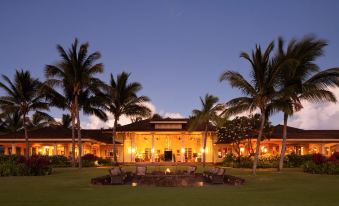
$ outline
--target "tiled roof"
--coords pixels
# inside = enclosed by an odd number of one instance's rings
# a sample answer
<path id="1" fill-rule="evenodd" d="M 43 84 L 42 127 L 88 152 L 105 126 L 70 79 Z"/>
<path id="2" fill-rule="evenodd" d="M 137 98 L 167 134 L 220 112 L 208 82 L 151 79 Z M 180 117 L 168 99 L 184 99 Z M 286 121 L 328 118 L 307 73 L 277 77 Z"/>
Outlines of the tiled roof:
<path id="1" fill-rule="evenodd" d="M 287 139 L 334 139 L 339 140 L 339 130 L 305 130 L 287 126 Z M 283 135 L 283 125 L 276 125 L 274 129 L 271 138 L 274 139 L 281 139 Z"/>
<path id="2" fill-rule="evenodd" d="M 29 131 L 29 139 L 55 139 L 56 141 L 59 139 L 71 139 L 72 137 L 72 133 L 71 129 L 62 127 L 63 126 L 49 126 L 51 127 L 47 127 L 33 130 Z M 112 142 L 111 134 L 108 134 L 101 131 L 103 130 L 94 130 L 82 129 L 82 138 L 85 139 L 90 139 L 98 141 L 105 143 L 111 144 Z M 23 139 L 24 141 L 24 133 L 22 130 L 21 132 L 5 134 L 4 135 L 0 135 L 0 141 L 3 139 Z M 75 139 L 77 139 L 77 132 L 76 135 Z M 116 143 L 120 144 L 119 142 Z"/>
<path id="3" fill-rule="evenodd" d="M 163 119 L 148 119 L 139 121 L 129 124 L 121 126 L 119 126 L 117 130 L 119 132 L 124 131 L 189 131 L 189 119 L 185 118 L 178 118 L 174 119 L 170 118 L 165 118 Z M 153 122 L 174 122 L 172 123 L 179 122 L 187 122 L 185 123 L 181 123 L 183 128 L 179 129 L 161 129 L 155 128 L 155 124 L 157 124 Z M 201 125 L 192 131 L 204 131 L 205 129 L 204 125 Z M 212 124 L 208 125 L 208 131 L 216 131 L 216 126 L 215 128 Z"/>

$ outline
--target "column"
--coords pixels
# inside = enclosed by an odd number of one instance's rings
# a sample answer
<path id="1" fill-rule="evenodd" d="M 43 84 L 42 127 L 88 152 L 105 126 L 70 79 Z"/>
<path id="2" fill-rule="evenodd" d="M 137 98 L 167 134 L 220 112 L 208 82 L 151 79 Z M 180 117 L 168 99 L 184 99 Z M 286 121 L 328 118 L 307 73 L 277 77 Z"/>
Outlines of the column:
<path id="1" fill-rule="evenodd" d="M 181 162 L 185 162 L 185 151 L 184 138 L 185 138 L 183 134 L 181 136 Z"/>
<path id="2" fill-rule="evenodd" d="M 131 162 L 135 162 L 135 134 L 134 134 L 130 137 L 131 139 Z"/>
<path id="3" fill-rule="evenodd" d="M 16 154 L 16 148 L 15 144 L 12 144 L 12 155 Z"/>
<path id="4" fill-rule="evenodd" d="M 152 133 L 152 143 L 151 156 L 151 161 L 154 162 L 155 149 L 154 146 L 154 133 Z"/>
<path id="5" fill-rule="evenodd" d="M 325 149 L 325 144 L 320 144 L 320 151 L 322 155 L 325 155 L 326 154 Z"/>
<path id="6" fill-rule="evenodd" d="M 337 145 L 336 143 L 336 147 L 335 151 L 338 152 L 339 152 L 339 142 Z"/>
<path id="7" fill-rule="evenodd" d="M 52 145 L 54 146 L 53 149 L 53 155 L 56 156 L 57 154 L 57 144 Z"/>

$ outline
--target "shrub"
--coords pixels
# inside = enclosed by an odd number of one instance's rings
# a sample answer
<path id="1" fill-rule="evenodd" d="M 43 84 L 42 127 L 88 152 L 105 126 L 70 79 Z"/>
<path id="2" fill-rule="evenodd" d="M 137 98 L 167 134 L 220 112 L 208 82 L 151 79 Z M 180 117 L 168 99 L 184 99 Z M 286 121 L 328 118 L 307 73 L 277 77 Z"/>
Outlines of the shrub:
<path id="1" fill-rule="evenodd" d="M 305 155 L 289 154 L 290 155 L 286 155 L 284 159 L 284 167 L 291 168 L 296 168 L 300 167 L 306 162 L 312 160 L 312 154 L 310 155 Z"/>
<path id="2" fill-rule="evenodd" d="M 54 167 L 68 167 L 70 166 L 70 162 L 69 162 L 68 158 L 62 155 L 57 155 L 53 156 L 50 156 L 49 158 L 51 162 L 51 165 Z"/>
<path id="3" fill-rule="evenodd" d="M 307 161 L 303 166 L 303 171 L 307 173 L 318 174 L 326 174 L 335 175 L 339 175 L 339 164 L 334 163 L 330 162 L 320 163 L 322 164 L 317 164 L 316 162 L 312 161 Z"/>
<path id="4" fill-rule="evenodd" d="M 334 152 L 328 160 L 329 161 L 333 163 L 335 163 L 339 164 L 339 152 Z"/>
<path id="5" fill-rule="evenodd" d="M 48 158 L 41 156 L 33 156 L 26 160 L 26 165 L 28 169 L 28 174 L 34 176 L 38 176 L 47 175 L 51 174 L 52 171 L 51 162 Z"/>
<path id="6" fill-rule="evenodd" d="M 321 154 L 317 153 L 318 154 L 313 154 L 312 159 L 313 162 L 317 164 L 322 164 L 326 162 L 326 157 Z"/>
<path id="7" fill-rule="evenodd" d="M 82 166 L 85 167 L 95 167 L 96 165 L 95 163 L 98 159 L 99 158 L 92 154 L 87 154 L 81 157 L 82 159 Z"/>
<path id="8" fill-rule="evenodd" d="M 0 159 L 0 176 L 35 176 L 46 175 L 51 174 L 52 170 L 49 159 L 45 157 L 39 156 L 33 156 L 26 160 L 23 156 L 9 155 L 11 156 L 1 156 Z"/>
<path id="9" fill-rule="evenodd" d="M 97 161 L 98 161 L 98 165 L 103 166 L 111 166 L 112 164 L 112 163 L 111 159 L 107 158 L 107 159 L 99 157 Z"/>

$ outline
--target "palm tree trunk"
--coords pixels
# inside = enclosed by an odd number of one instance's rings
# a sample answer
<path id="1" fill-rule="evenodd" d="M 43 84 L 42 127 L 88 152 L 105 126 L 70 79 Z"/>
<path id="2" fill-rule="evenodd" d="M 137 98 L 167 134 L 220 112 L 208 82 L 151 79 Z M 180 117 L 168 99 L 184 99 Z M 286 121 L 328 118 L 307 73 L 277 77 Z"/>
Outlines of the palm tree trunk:
<path id="1" fill-rule="evenodd" d="M 280 157 L 279 165 L 278 170 L 279 172 L 282 171 L 283 167 L 284 159 L 286 148 L 287 131 L 288 114 L 286 113 L 284 113 L 284 119 L 283 132 L 283 136 L 282 147 Z"/>
<path id="2" fill-rule="evenodd" d="M 29 140 L 27 128 L 26 123 L 26 115 L 24 112 L 23 117 L 23 125 L 25 137 L 25 141 L 26 147 L 25 156 L 27 160 L 29 157 Z"/>
<path id="3" fill-rule="evenodd" d="M 72 157 L 71 157 L 72 159 L 72 167 L 75 167 L 76 165 L 75 147 L 75 116 L 73 107 L 75 106 L 72 106 L 71 117 L 72 123 L 71 127 L 72 131 L 72 155 L 71 153 Z"/>
<path id="4" fill-rule="evenodd" d="M 205 167 L 206 161 L 206 148 L 207 136 L 208 124 L 206 124 L 205 127 L 204 137 L 203 148 L 203 167 Z"/>
<path id="5" fill-rule="evenodd" d="M 78 97 L 76 94 L 75 99 L 75 106 L 77 121 L 77 128 L 78 144 L 78 149 L 79 153 L 78 156 L 79 162 L 78 160 L 79 165 L 78 165 L 80 170 L 82 167 L 82 159 L 81 161 L 82 153 L 82 147 L 81 132 L 80 121 L 79 110 Z"/>
<path id="6" fill-rule="evenodd" d="M 260 149 L 260 144 L 263 131 L 265 123 L 265 111 L 262 111 L 261 114 L 261 120 L 259 132 L 257 139 L 256 146 L 256 150 L 254 160 L 253 162 L 252 175 L 256 175 L 256 172 L 259 155 Z"/>
<path id="7" fill-rule="evenodd" d="M 113 134 L 112 138 L 113 144 L 113 157 L 114 165 L 117 165 L 117 161 L 116 148 L 116 143 L 115 138 L 116 140 L 115 136 L 116 138 L 116 131 L 118 119 L 116 118 L 114 118 L 114 122 L 112 134 Z"/>

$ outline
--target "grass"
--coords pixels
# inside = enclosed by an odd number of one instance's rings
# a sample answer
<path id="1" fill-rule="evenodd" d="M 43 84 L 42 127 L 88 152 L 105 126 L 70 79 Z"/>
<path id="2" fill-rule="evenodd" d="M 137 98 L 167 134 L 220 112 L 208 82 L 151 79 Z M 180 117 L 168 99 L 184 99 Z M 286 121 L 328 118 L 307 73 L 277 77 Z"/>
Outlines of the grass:
<path id="1" fill-rule="evenodd" d="M 56 205 L 63 205 L 82 206 L 93 205 L 97 206 L 102 205 L 148 205 L 146 206 L 159 205 L 163 206 L 172 205 L 180 206 L 187 205 L 201 206 L 210 205 L 249 205 L 253 206 L 260 205 L 288 206 L 299 205 L 316 206 L 320 205 L 335 206 L 339 205 L 339 194 L 338 190 L 339 180 L 339 176 L 316 175 L 306 174 L 297 169 L 289 169 L 282 173 L 277 173 L 272 170 L 260 170 L 256 177 L 251 176 L 249 170 L 239 169 L 227 169 L 228 174 L 240 176 L 246 179 L 246 184 L 242 186 L 228 186 L 226 185 L 182 188 L 140 187 L 132 187 L 128 185 L 120 186 L 94 186 L 90 184 L 90 178 L 107 174 L 107 169 L 101 168 L 87 168 L 82 170 L 67 168 L 54 170 L 52 175 L 39 177 L 0 177 L 0 205 L 12 206 L 17 205 L 47 205 L 51 206 Z"/>

